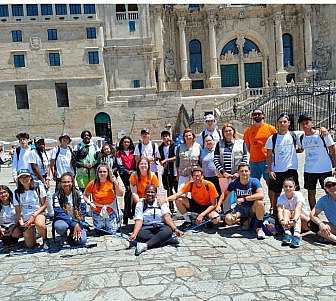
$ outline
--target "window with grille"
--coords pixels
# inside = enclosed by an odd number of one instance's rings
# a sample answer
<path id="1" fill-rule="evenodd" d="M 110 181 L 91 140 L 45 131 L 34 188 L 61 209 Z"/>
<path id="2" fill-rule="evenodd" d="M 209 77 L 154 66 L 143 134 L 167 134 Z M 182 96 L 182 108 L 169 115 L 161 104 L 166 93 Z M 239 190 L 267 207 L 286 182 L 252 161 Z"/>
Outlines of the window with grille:
<path id="1" fill-rule="evenodd" d="M 87 39 L 96 39 L 97 35 L 96 34 L 96 28 L 94 27 L 88 27 L 87 29 L 86 27 Z"/>
<path id="2" fill-rule="evenodd" d="M 36 4 L 27 4 L 26 7 L 27 12 L 27 16 L 37 16 L 38 14 L 38 5 Z"/>
<path id="3" fill-rule="evenodd" d="M 9 15 L 8 5 L 0 5 L 0 17 L 8 17 Z"/>
<path id="4" fill-rule="evenodd" d="M 16 54 L 13 56 L 14 60 L 14 64 L 15 68 L 18 68 L 25 67 L 25 58 L 24 54 Z"/>
<path id="5" fill-rule="evenodd" d="M 56 15 L 67 15 L 67 5 L 65 4 L 55 4 Z"/>
<path id="6" fill-rule="evenodd" d="M 96 12 L 95 4 L 84 4 L 84 14 L 95 14 Z"/>
<path id="7" fill-rule="evenodd" d="M 15 93 L 17 109 L 29 109 L 28 93 L 27 89 L 27 85 L 15 85 Z"/>
<path id="8" fill-rule="evenodd" d="M 48 40 L 55 40 L 59 39 L 57 37 L 57 29 L 48 29 L 47 32 L 48 36 Z"/>
<path id="9" fill-rule="evenodd" d="M 52 4 L 41 4 L 41 14 L 44 15 L 51 15 L 53 14 L 52 9 Z"/>
<path id="10" fill-rule="evenodd" d="M 81 4 L 70 4 L 70 14 L 81 14 Z"/>
<path id="11" fill-rule="evenodd" d="M 12 41 L 15 42 L 22 42 L 22 31 L 20 30 L 15 30 L 11 32 L 12 34 Z"/>
<path id="12" fill-rule="evenodd" d="M 60 107 L 69 107 L 69 103 L 68 92 L 67 83 L 55 83 L 55 89 L 57 102 L 57 106 Z"/>
<path id="13" fill-rule="evenodd" d="M 60 66 L 60 56 L 59 52 L 51 52 L 48 54 L 49 58 L 49 65 L 52 66 Z"/>
<path id="14" fill-rule="evenodd" d="M 12 8 L 12 15 L 15 16 L 24 16 L 23 11 L 23 6 L 22 4 L 18 4 L 14 5 L 13 3 Z"/>
<path id="15" fill-rule="evenodd" d="M 88 60 L 89 64 L 99 64 L 99 52 L 97 51 L 89 51 L 88 54 Z"/>

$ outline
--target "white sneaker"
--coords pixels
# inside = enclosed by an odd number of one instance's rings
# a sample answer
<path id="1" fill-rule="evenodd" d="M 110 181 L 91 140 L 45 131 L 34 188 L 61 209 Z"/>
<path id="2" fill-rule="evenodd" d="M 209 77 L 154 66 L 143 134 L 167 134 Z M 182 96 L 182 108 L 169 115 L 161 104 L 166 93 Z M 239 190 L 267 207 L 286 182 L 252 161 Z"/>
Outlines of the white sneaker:
<path id="1" fill-rule="evenodd" d="M 148 245 L 145 243 L 140 243 L 138 242 L 136 246 L 135 253 L 136 256 L 138 256 L 142 253 L 144 252 L 148 249 Z"/>
<path id="2" fill-rule="evenodd" d="M 257 231 L 257 239 L 260 240 L 265 239 L 266 236 L 263 230 L 261 229 L 263 228 L 259 228 Z"/>

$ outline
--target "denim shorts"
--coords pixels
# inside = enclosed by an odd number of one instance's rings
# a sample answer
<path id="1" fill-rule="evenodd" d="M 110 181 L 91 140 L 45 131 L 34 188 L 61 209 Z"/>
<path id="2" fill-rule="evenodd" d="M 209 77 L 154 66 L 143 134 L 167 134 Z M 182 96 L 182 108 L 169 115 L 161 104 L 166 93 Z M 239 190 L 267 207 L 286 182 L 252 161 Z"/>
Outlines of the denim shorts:
<path id="1" fill-rule="evenodd" d="M 267 169 L 267 165 L 266 161 L 254 162 L 249 161 L 251 172 L 251 177 L 259 179 L 260 180 L 262 176 L 266 182 L 267 181 L 269 180 L 269 175 Z"/>
<path id="2" fill-rule="evenodd" d="M 104 230 L 111 233 L 111 234 L 115 234 L 117 231 L 119 226 L 118 226 L 120 218 L 119 216 L 119 219 L 117 215 L 114 211 L 106 218 L 104 218 L 97 213 L 95 212 L 92 213 L 93 223 L 94 227 L 99 230 L 99 229 Z"/>

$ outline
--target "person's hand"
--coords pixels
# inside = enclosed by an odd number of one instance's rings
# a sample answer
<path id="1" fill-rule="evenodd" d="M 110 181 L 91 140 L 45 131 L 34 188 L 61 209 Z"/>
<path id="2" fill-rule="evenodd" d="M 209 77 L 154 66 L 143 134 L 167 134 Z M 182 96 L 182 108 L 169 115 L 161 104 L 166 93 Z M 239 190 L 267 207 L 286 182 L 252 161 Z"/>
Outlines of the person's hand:
<path id="1" fill-rule="evenodd" d="M 87 163 L 83 165 L 85 168 L 90 169 L 93 167 L 93 164 Z"/>
<path id="2" fill-rule="evenodd" d="M 196 219 L 196 224 L 201 224 L 204 218 L 202 214 L 199 214 Z"/>
<path id="3" fill-rule="evenodd" d="M 18 222 L 19 226 L 24 227 L 25 223 L 24 223 L 22 218 L 20 218 Z"/>
<path id="4" fill-rule="evenodd" d="M 238 173 L 234 173 L 234 174 L 230 176 L 234 179 L 235 179 L 239 178 L 239 174 Z"/>
<path id="5" fill-rule="evenodd" d="M 270 178 L 274 180 L 276 180 L 276 176 L 275 172 L 271 171 L 269 173 Z"/>
<path id="6" fill-rule="evenodd" d="M 45 186 L 48 190 L 50 187 L 50 179 L 46 179 L 45 182 Z"/>
<path id="7" fill-rule="evenodd" d="M 35 220 L 35 215 L 31 215 L 27 221 L 25 222 L 24 226 L 28 228 L 30 228 L 33 224 Z"/>
<path id="8" fill-rule="evenodd" d="M 5 236 L 6 230 L 4 228 L 0 227 L 0 237 Z"/>
<path id="9" fill-rule="evenodd" d="M 237 198 L 237 204 L 240 205 L 245 201 L 245 199 L 240 197 L 241 198 Z"/>
<path id="10" fill-rule="evenodd" d="M 322 127 L 320 127 L 320 134 L 323 136 L 327 136 L 329 133 L 327 129 L 328 128 Z"/>
<path id="11" fill-rule="evenodd" d="M 73 233 L 73 238 L 74 240 L 79 241 L 81 237 L 81 228 L 78 223 L 77 223 L 74 228 Z"/>
<path id="12" fill-rule="evenodd" d="M 221 206 L 216 206 L 215 210 L 218 214 L 219 213 L 222 211 Z"/>
<path id="13" fill-rule="evenodd" d="M 329 236 L 331 233 L 331 229 L 329 225 L 322 222 L 319 226 L 321 232 L 326 235 Z"/>
<path id="14" fill-rule="evenodd" d="M 168 162 L 167 159 L 165 159 L 160 162 L 162 166 L 166 166 L 164 165 Z"/>
<path id="15" fill-rule="evenodd" d="M 184 235 L 184 232 L 180 231 L 182 230 L 177 229 L 174 231 L 177 237 L 178 236 L 179 237 Z"/>
<path id="16" fill-rule="evenodd" d="M 96 206 L 92 201 L 89 205 L 91 210 L 91 211 L 95 211 L 97 207 Z"/>
<path id="17" fill-rule="evenodd" d="M 128 241 L 132 241 L 136 239 L 137 234 L 136 234 L 133 232 L 132 232 L 128 239 L 130 240 Z"/>
<path id="18" fill-rule="evenodd" d="M 232 175 L 226 172 L 224 172 L 223 177 L 226 178 L 232 178 Z"/>

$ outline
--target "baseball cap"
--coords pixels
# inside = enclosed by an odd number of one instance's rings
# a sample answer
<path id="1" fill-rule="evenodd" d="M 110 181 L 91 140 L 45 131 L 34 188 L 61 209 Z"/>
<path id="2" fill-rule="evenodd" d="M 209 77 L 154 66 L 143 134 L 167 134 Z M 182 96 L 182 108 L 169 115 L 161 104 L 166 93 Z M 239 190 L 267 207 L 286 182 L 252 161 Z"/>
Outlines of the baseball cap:
<path id="1" fill-rule="evenodd" d="M 264 116 L 264 114 L 263 110 L 262 110 L 258 108 L 257 108 L 252 111 L 252 115 L 255 114 L 263 114 Z"/>
<path id="2" fill-rule="evenodd" d="M 150 134 L 150 130 L 147 128 L 143 128 L 145 129 L 142 129 L 140 133 L 142 134 L 140 135 L 145 134 Z"/>
<path id="3" fill-rule="evenodd" d="M 207 115 L 206 115 L 204 119 L 206 120 L 204 121 L 209 121 L 213 120 L 214 122 L 215 118 L 213 114 L 209 114 Z"/>
<path id="4" fill-rule="evenodd" d="M 22 176 L 30 176 L 31 174 L 29 170 L 27 169 L 22 169 L 17 172 L 17 176 L 18 178 Z"/>
<path id="5" fill-rule="evenodd" d="M 18 139 L 25 138 L 25 139 L 29 139 L 29 134 L 25 132 L 22 132 L 16 135 L 17 140 Z"/>
<path id="6" fill-rule="evenodd" d="M 34 138 L 34 143 L 36 143 L 40 141 L 43 141 L 44 143 L 44 138 L 43 138 L 39 136 L 35 137 Z"/>
<path id="7" fill-rule="evenodd" d="M 324 182 L 324 186 L 325 186 L 329 183 L 336 183 L 336 178 L 334 177 L 328 177 L 326 178 L 325 178 Z"/>
<path id="8" fill-rule="evenodd" d="M 312 118 L 310 115 L 306 114 L 300 114 L 298 119 L 298 123 L 300 123 L 304 121 L 309 120 L 310 120 L 311 122 Z"/>
<path id="9" fill-rule="evenodd" d="M 64 133 L 60 136 L 59 135 L 59 140 L 60 142 L 62 138 L 68 138 L 70 143 L 71 141 L 71 139 L 69 135 L 70 134 Z"/>
<path id="10" fill-rule="evenodd" d="M 191 170 L 191 174 L 192 174 L 197 171 L 200 171 L 203 175 L 203 169 L 199 166 L 193 166 Z"/>

